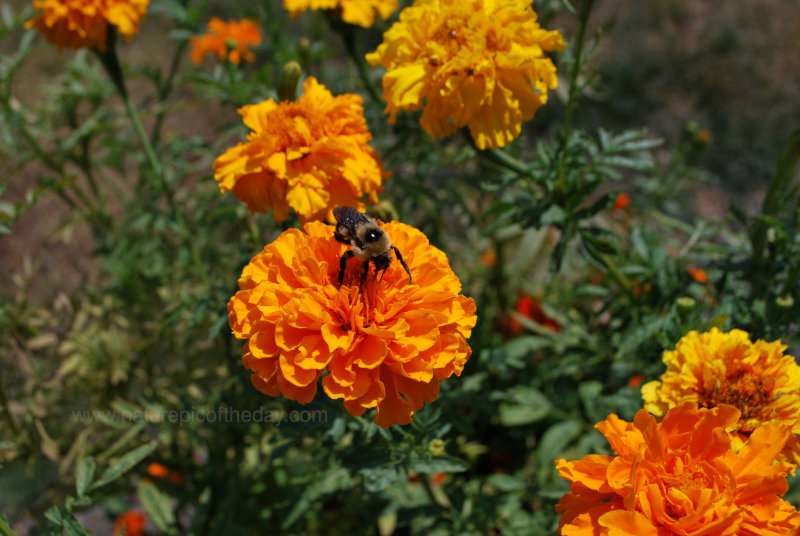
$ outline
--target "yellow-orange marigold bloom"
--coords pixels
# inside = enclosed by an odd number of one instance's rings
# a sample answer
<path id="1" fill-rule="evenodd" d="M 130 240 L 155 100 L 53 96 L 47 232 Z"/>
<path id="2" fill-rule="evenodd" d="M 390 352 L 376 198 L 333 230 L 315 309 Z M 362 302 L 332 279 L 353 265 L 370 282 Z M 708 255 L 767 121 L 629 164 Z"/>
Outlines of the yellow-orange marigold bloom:
<path id="1" fill-rule="evenodd" d="M 800 461 L 800 448 L 797 435 L 800 431 L 800 368 L 793 357 L 783 353 L 786 348 L 780 341 L 768 342 L 761 340 L 752 343 L 747 332 L 735 330 L 726 333 L 714 328 L 707 333 L 690 332 L 677 343 L 674 351 L 665 351 L 662 358 L 667 368 L 660 381 L 652 381 L 642 387 L 644 408 L 659 418 L 670 408 L 686 402 L 693 402 L 708 409 L 724 403 L 740 409 L 742 420 L 729 430 L 733 435 L 734 447 L 740 446 L 758 426 L 764 424 L 776 424 L 784 427 L 793 434 L 782 457 L 784 461 L 797 465 Z"/>
<path id="2" fill-rule="evenodd" d="M 757 428 L 739 451 L 733 450 L 726 429 L 739 421 L 740 412 L 732 406 L 723 405 L 713 409 L 698 408 L 695 404 L 688 403 L 669 410 L 660 423 L 644 410 L 639 410 L 631 424 L 613 415 L 595 427 L 606 436 L 616 456 L 588 455 L 577 461 L 556 460 L 556 464 L 561 477 L 571 481 L 570 490 L 555 507 L 561 515 L 560 533 L 565 536 L 650 536 L 689 535 L 708 536 L 759 535 L 763 536 L 796 535 L 800 529 L 800 513 L 789 503 L 781 498 L 788 488 L 784 468 L 773 462 L 790 435 L 784 427 L 767 425 Z"/>
<path id="3" fill-rule="evenodd" d="M 33 0 L 33 6 L 38 11 L 34 18 L 26 22 L 26 28 L 36 28 L 50 42 L 61 48 L 75 48 L 90 47 L 105 51 L 109 23 L 128 40 L 138 32 L 140 22 L 146 14 L 149 0 Z"/>
<path id="4" fill-rule="evenodd" d="M 378 155 L 368 144 L 371 139 L 363 114 L 363 99 L 354 93 L 335 96 L 310 76 L 304 83 L 304 93 L 297 101 L 276 103 L 273 99 L 239 109 L 245 124 L 252 130 L 247 141 L 229 149 L 214 162 L 215 177 L 222 192 L 230 191 L 254 212 L 267 212 L 271 208 L 276 222 L 283 222 L 292 208 L 302 222 L 325 219 L 332 221 L 332 209 L 337 206 L 351 206 L 360 210 L 364 208 L 363 197 L 374 203 L 382 187 L 382 180 L 388 176 Z"/>
<path id="5" fill-rule="evenodd" d="M 254 61 L 256 55 L 249 49 L 261 43 L 262 35 L 259 27 L 255 22 L 245 19 L 226 22 L 217 17 L 212 17 L 208 24 L 208 33 L 200 36 L 194 36 L 190 39 L 191 51 L 191 60 L 196 64 L 201 64 L 205 56 L 209 54 L 216 54 L 219 60 L 227 60 L 237 65 L 243 59 L 247 61 Z"/>
<path id="6" fill-rule="evenodd" d="M 457 128 L 468 126 L 476 146 L 482 149 L 503 147 L 520 135 L 522 121 L 531 119 L 538 108 L 546 102 L 548 89 L 557 87 L 556 68 L 543 52 L 564 50 L 565 44 L 559 31 L 542 30 L 528 0 L 418 0 L 400 12 L 399 20 L 384 35 L 384 42 L 366 58 L 373 65 L 381 65 L 388 70 L 383 79 L 383 88 L 390 122 L 394 123 L 399 110 L 423 110 L 420 122 L 424 130 L 435 138 L 450 136 Z"/>
<path id="7" fill-rule="evenodd" d="M 288 229 L 249 262 L 239 280 L 240 289 L 228 303 L 230 325 L 236 338 L 246 339 L 242 363 L 253 372 L 251 379 L 256 388 L 270 396 L 282 395 L 306 404 L 316 396 L 318 379 L 329 398 L 343 399 L 346 410 L 357 417 L 372 407 L 378 411 L 374 421 L 382 427 L 410 423 L 413 413 L 438 396 L 440 380 L 460 374 L 471 352 L 467 340 L 476 321 L 474 301 L 460 294 L 460 281 L 450 268 L 445 253 L 432 246 L 420 230 L 394 221 L 383 226 L 411 269 L 413 284 L 396 258 L 379 282 L 371 275 L 360 288 L 361 263 L 352 258 L 342 286 L 337 290 L 340 257 L 349 248 L 333 238 L 334 227 L 320 222 L 309 222 L 301 229 Z"/>
<path id="8" fill-rule="evenodd" d="M 284 6 L 292 18 L 299 16 L 303 11 L 324 9 L 331 10 L 336 9 L 340 10 L 341 18 L 344 22 L 368 28 L 373 25 L 376 12 L 384 19 L 388 19 L 398 8 L 398 0 L 284 0 Z"/>

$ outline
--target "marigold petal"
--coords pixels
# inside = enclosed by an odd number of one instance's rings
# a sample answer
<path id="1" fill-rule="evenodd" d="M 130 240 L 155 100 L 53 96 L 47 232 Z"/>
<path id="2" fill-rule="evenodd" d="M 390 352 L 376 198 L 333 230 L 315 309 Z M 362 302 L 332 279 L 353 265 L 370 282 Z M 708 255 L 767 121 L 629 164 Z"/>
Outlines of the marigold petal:
<path id="1" fill-rule="evenodd" d="M 627 510 L 614 510 L 601 515 L 598 520 L 598 525 L 606 529 L 607 536 L 660 536 L 660 532 L 654 524 L 639 512 Z"/>

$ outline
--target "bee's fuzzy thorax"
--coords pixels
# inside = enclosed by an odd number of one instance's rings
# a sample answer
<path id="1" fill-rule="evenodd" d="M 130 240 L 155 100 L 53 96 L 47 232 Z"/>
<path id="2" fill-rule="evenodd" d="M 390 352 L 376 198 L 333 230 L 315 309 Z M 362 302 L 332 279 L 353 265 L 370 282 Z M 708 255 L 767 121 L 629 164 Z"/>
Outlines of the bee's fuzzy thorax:
<path id="1" fill-rule="evenodd" d="M 383 230 L 377 222 L 372 221 L 357 228 L 356 233 L 360 246 L 353 244 L 353 251 L 360 259 L 364 260 L 384 254 L 389 251 L 392 245 L 389 235 Z M 371 232 L 376 237 L 371 240 L 369 236 Z"/>

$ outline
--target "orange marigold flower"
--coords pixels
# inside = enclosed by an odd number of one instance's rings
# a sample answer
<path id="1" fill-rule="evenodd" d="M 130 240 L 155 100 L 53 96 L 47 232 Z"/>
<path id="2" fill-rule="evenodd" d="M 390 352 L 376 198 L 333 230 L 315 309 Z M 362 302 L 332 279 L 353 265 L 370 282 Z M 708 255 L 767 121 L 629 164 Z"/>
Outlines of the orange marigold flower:
<path id="1" fill-rule="evenodd" d="M 544 56 L 544 51 L 561 51 L 566 46 L 559 31 L 542 30 L 528 0 L 419 0 L 400 12 L 399 20 L 384 35 L 384 42 L 366 58 L 373 66 L 380 64 L 388 70 L 382 81 L 390 124 L 394 123 L 399 110 L 423 110 L 420 122 L 424 130 L 436 139 L 449 136 L 458 128 L 468 126 L 476 146 L 481 149 L 503 147 L 520 135 L 522 121 L 531 119 L 539 107 L 546 103 L 548 90 L 557 87 L 556 69 L 552 61 Z"/>
<path id="2" fill-rule="evenodd" d="M 630 198 L 629 194 L 623 192 L 619 194 L 614 203 L 613 208 L 618 210 L 622 210 L 626 208 L 630 205 Z"/>
<path id="3" fill-rule="evenodd" d="M 662 358 L 667 368 L 660 381 L 652 381 L 641 387 L 645 409 L 657 416 L 662 416 L 670 408 L 686 402 L 693 402 L 707 408 L 728 404 L 741 410 L 741 420 L 730 429 L 735 447 L 739 447 L 761 424 L 775 424 L 786 428 L 792 435 L 780 459 L 793 465 L 800 465 L 800 446 L 797 441 L 800 430 L 800 369 L 793 356 L 783 354 L 787 347 L 780 342 L 750 341 L 748 333 L 737 329 L 726 333 L 714 328 L 707 333 L 690 332 L 678 342 L 674 351 L 665 351 Z"/>
<path id="4" fill-rule="evenodd" d="M 384 20 L 389 18 L 398 8 L 398 0 L 284 0 L 284 6 L 292 18 L 299 16 L 303 11 L 320 9 L 339 10 L 341 18 L 344 22 L 368 28 L 374 24 L 376 11 Z"/>
<path id="5" fill-rule="evenodd" d="M 139 24 L 146 14 L 149 0 L 34 0 L 33 5 L 37 12 L 36 16 L 25 24 L 26 28 L 36 28 L 50 42 L 61 48 L 75 48 L 90 47 L 105 51 L 109 23 L 128 40 L 138 33 Z"/>
<path id="6" fill-rule="evenodd" d="M 460 281 L 450 268 L 445 253 L 430 245 L 423 232 L 407 225 L 391 221 L 383 227 L 412 270 L 413 284 L 399 262 L 393 262 L 380 282 L 372 276 L 359 288 L 361 263 L 352 258 L 343 285 L 337 290 L 339 259 L 348 248 L 334 239 L 334 227 L 320 222 L 309 222 L 301 229 L 288 229 L 251 260 L 239 278 L 240 289 L 228 303 L 230 323 L 235 337 L 244 339 L 243 364 L 253 372 L 251 379 L 257 389 L 270 396 L 282 395 L 305 404 L 315 398 L 318 378 L 323 377 L 322 388 L 330 398 L 343 399 L 346 410 L 357 417 L 372 407 L 378 411 L 374 421 L 382 427 L 411 422 L 413 413 L 437 397 L 440 380 L 460 374 L 471 352 L 467 340 L 476 321 L 474 300 L 460 295 Z"/>
<path id="7" fill-rule="evenodd" d="M 687 271 L 692 278 L 697 282 L 703 284 L 708 283 L 708 276 L 705 270 L 692 266 L 687 267 Z"/>
<path id="8" fill-rule="evenodd" d="M 283 222 L 292 208 L 302 222 L 324 219 L 332 221 L 332 209 L 337 206 L 351 206 L 363 211 L 363 197 L 374 203 L 381 188 L 382 180 L 388 177 L 376 152 L 367 144 L 371 139 L 363 114 L 363 98 L 354 94 L 335 96 L 310 76 L 304 83 L 304 94 L 297 101 L 276 103 L 273 99 L 238 109 L 245 123 L 251 130 L 246 143 L 240 143 L 217 158 L 214 164 L 215 177 L 222 192 L 231 191 L 239 199 L 246 202 L 250 211 L 267 212 L 271 208 L 276 222 Z"/>
<path id="9" fill-rule="evenodd" d="M 577 461 L 556 460 L 556 464 L 561 477 L 571 481 L 570 490 L 555 507 L 561 514 L 560 533 L 566 536 L 614 535 L 641 536 L 693 535 L 713 536 L 754 535 L 796 535 L 800 529 L 800 513 L 789 503 L 781 498 L 788 488 L 783 467 L 773 462 L 790 435 L 781 426 L 767 425 L 757 428 L 739 451 L 733 450 L 726 429 L 739 421 L 740 413 L 735 407 L 725 405 L 712 409 L 698 408 L 695 404 L 687 403 L 669 410 L 660 423 L 644 410 L 639 410 L 631 424 L 614 415 L 595 426 L 606 437 L 615 455 L 588 455 Z"/>
<path id="10" fill-rule="evenodd" d="M 249 49 L 261 43 L 262 35 L 259 26 L 254 22 L 246 19 L 226 22 L 217 17 L 212 17 L 208 24 L 208 33 L 200 36 L 194 36 L 190 39 L 191 51 L 191 60 L 196 64 L 200 65 L 207 54 L 215 54 L 221 62 L 226 59 L 234 64 L 239 64 L 242 59 L 252 62 L 255 58 L 255 54 Z"/>
<path id="11" fill-rule="evenodd" d="M 133 510 L 129 510 L 118 516 L 115 523 L 114 536 L 120 535 L 124 531 L 125 536 L 142 536 L 144 533 L 144 529 L 146 522 L 146 518 L 144 514 L 138 511 Z"/>

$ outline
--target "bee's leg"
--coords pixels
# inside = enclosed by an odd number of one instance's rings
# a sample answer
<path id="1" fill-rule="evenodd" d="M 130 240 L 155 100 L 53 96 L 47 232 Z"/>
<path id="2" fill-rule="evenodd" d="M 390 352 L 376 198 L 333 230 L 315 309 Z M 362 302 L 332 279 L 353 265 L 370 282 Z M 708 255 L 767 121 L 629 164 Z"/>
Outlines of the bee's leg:
<path id="1" fill-rule="evenodd" d="M 398 261 L 400 262 L 409 276 L 409 283 L 413 283 L 413 279 L 410 270 L 408 266 L 404 260 L 400 252 L 397 247 L 393 246 L 392 245 L 392 249 L 393 249 Z"/>
<path id="2" fill-rule="evenodd" d="M 337 289 L 339 289 L 343 282 L 344 276 L 347 266 L 348 259 L 354 256 L 354 252 L 352 250 L 348 250 L 341 256 L 340 261 L 340 268 L 338 276 L 338 284 Z"/>
<path id="3" fill-rule="evenodd" d="M 362 276 L 361 274 L 361 279 L 360 286 L 363 287 L 363 285 L 366 280 L 369 270 L 369 259 L 364 262 Z"/>

